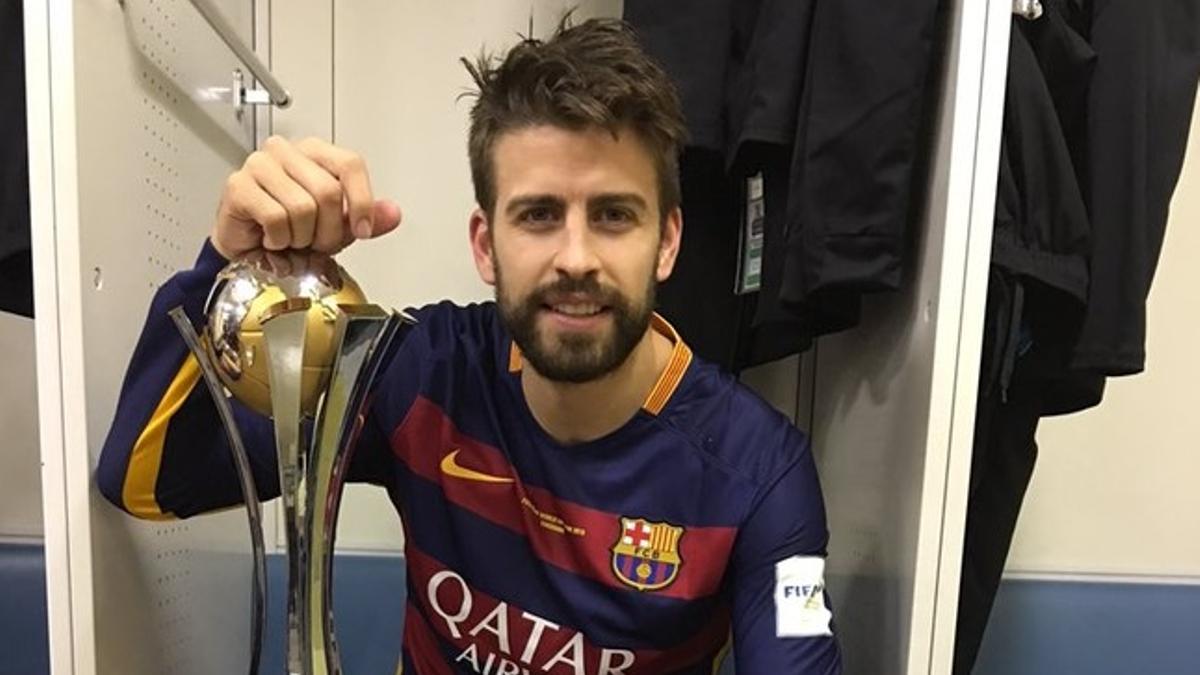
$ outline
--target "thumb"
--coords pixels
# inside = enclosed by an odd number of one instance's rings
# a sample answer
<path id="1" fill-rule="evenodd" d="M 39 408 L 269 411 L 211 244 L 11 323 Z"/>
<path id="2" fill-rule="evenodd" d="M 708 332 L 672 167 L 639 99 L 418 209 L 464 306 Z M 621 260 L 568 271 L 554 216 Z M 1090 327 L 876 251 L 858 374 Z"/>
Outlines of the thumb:
<path id="1" fill-rule="evenodd" d="M 372 238 L 381 236 L 388 233 L 397 228 L 403 218 L 399 205 L 390 200 L 382 199 L 374 202 L 372 216 L 372 227 L 370 233 L 365 237 L 360 233 L 356 233 L 358 238 Z"/>

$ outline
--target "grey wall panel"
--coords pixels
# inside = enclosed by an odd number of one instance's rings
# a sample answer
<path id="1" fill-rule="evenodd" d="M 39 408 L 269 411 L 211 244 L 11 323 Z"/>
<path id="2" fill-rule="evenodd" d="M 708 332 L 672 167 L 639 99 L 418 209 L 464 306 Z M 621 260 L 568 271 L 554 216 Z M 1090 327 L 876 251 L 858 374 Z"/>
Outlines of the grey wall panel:
<path id="1" fill-rule="evenodd" d="M 802 384 L 802 355 L 795 355 L 744 370 L 739 376 L 739 381 L 753 390 L 801 428 L 807 430 L 807 418 L 797 415 L 801 404 Z"/>
<path id="2" fill-rule="evenodd" d="M 0 311 L 0 371 L 4 377 L 4 386 L 0 388 L 0 432 L 3 436 L 3 444 L 0 448 L 0 539 L 38 539 L 43 533 L 42 521 L 37 416 L 34 323 L 31 319 Z"/>

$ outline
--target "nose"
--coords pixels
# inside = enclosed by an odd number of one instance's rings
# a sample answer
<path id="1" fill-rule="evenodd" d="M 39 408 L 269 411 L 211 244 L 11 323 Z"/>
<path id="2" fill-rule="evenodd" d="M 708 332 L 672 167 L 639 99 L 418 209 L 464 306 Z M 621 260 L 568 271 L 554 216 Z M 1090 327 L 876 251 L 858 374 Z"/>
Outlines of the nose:
<path id="1" fill-rule="evenodd" d="M 556 254 L 554 263 L 557 271 L 562 275 L 574 278 L 581 278 L 597 272 L 600 266 L 595 249 L 594 234 L 589 227 L 586 209 L 573 209 L 567 214 L 565 226 L 562 231 L 562 242 Z"/>

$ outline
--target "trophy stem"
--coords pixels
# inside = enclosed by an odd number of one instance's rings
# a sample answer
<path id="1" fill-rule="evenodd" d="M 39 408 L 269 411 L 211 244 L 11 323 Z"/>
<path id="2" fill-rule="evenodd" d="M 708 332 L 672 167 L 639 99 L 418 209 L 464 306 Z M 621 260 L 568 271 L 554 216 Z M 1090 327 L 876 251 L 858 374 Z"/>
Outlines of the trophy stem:
<path id="1" fill-rule="evenodd" d="M 201 347 L 198 336 L 182 307 L 174 307 L 169 313 L 192 355 L 198 362 L 229 442 L 248 517 L 253 560 L 251 595 L 252 618 L 249 675 L 258 675 L 265 629 L 266 595 L 266 571 L 265 548 L 262 524 L 261 509 L 247 453 L 222 384 L 208 355 Z"/>
<path id="2" fill-rule="evenodd" d="M 308 303 L 298 303 L 273 315 L 262 323 L 268 362 L 270 392 L 281 492 L 284 509 L 285 532 L 288 562 L 287 629 L 287 669 L 291 675 L 308 675 L 312 673 L 312 646 L 307 640 L 311 633 L 306 629 L 307 587 L 302 581 L 311 544 L 306 535 L 307 504 L 306 457 L 302 450 L 302 382 L 304 371 L 303 355 L 307 324 Z"/>

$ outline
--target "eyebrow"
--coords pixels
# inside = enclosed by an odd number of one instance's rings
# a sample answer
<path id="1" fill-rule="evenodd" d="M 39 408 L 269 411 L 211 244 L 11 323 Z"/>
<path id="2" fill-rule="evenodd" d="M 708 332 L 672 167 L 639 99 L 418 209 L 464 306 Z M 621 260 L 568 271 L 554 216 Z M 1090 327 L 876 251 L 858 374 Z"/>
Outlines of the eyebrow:
<path id="1" fill-rule="evenodd" d="M 604 193 L 591 198 L 588 202 L 589 209 L 605 206 L 616 205 L 631 205 L 642 211 L 648 210 L 647 202 L 639 195 L 635 193 L 627 192 L 625 193 Z"/>
<path id="2" fill-rule="evenodd" d="M 548 194 L 540 195 L 524 195 L 515 197 L 508 202 L 505 209 L 505 214 L 512 215 L 527 208 L 542 207 L 557 207 L 561 208 L 565 202 L 561 198 Z"/>
<path id="3" fill-rule="evenodd" d="M 553 207 L 562 208 L 565 204 L 565 200 L 552 194 L 535 194 L 531 195 L 523 195 L 512 198 L 506 206 L 505 213 L 511 216 L 515 213 L 528 208 L 541 207 Z M 644 198 L 636 193 L 628 192 L 620 192 L 616 193 L 604 193 L 589 198 L 588 203 L 589 210 L 601 207 L 622 204 L 630 205 L 642 211 L 648 210 L 648 205 Z"/>

